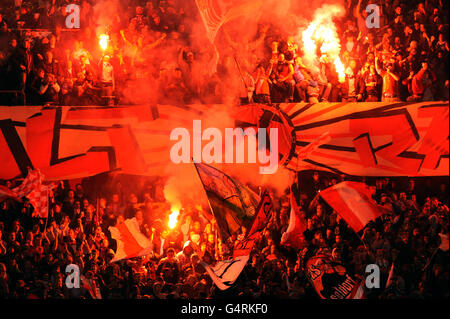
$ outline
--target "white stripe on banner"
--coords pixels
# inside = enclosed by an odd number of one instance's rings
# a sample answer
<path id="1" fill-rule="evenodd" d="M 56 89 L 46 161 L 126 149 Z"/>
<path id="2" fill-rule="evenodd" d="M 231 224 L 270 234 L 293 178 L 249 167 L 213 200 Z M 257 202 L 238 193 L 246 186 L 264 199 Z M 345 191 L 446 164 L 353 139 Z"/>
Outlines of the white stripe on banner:
<path id="1" fill-rule="evenodd" d="M 125 220 L 125 224 L 130 232 L 133 236 L 139 245 L 144 249 L 152 245 L 151 241 L 141 233 L 139 227 L 138 222 L 135 217 L 131 219 Z"/>
<path id="2" fill-rule="evenodd" d="M 336 190 L 341 198 L 352 212 L 355 212 L 354 216 L 358 219 L 363 226 L 370 222 L 374 215 L 373 209 L 368 205 L 366 201 L 362 199 L 360 193 L 356 190 L 343 184 L 336 186 Z"/>
<path id="3" fill-rule="evenodd" d="M 115 227 L 109 227 L 109 230 L 111 234 L 111 237 L 116 240 L 117 248 L 116 247 L 116 252 L 112 261 L 112 262 L 126 258 L 125 248 L 125 244 L 121 239 L 120 241 L 121 236 L 120 231 Z"/>

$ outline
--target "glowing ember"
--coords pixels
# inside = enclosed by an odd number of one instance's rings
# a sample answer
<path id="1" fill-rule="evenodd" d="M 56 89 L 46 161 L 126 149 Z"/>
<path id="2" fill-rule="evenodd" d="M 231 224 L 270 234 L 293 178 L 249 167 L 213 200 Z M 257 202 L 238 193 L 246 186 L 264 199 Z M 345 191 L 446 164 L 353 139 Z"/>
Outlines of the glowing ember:
<path id="1" fill-rule="evenodd" d="M 344 12 L 343 7 L 336 5 L 326 5 L 316 11 L 314 19 L 302 33 L 302 38 L 304 50 L 304 60 L 308 62 L 311 66 L 317 66 L 318 54 L 322 56 L 326 55 L 330 61 L 334 61 L 334 65 L 339 76 L 339 81 L 342 82 L 345 80 L 345 68 L 339 56 L 341 47 L 339 38 L 337 32 L 336 27 L 332 21 L 333 17 L 341 16 Z M 317 51 L 319 45 L 320 52 Z"/>
<path id="2" fill-rule="evenodd" d="M 101 34 L 99 37 L 99 44 L 102 50 L 105 51 L 106 51 L 106 50 L 108 46 L 109 36 L 105 34 Z"/>
<path id="3" fill-rule="evenodd" d="M 169 220 L 168 225 L 170 229 L 176 228 L 175 227 L 178 221 L 178 217 L 180 213 L 179 210 L 173 210 L 171 214 L 169 216 Z"/>

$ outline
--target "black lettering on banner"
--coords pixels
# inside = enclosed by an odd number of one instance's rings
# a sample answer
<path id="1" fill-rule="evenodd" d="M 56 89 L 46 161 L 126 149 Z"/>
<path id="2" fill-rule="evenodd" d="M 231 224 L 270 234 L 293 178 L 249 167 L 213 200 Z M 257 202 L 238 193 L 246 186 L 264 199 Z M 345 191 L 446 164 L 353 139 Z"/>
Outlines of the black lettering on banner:
<path id="1" fill-rule="evenodd" d="M 23 177 L 27 176 L 28 172 L 28 167 L 34 169 L 33 165 L 17 132 L 13 124 L 12 120 L 8 119 L 9 120 L 0 120 L 0 129 L 9 148 L 20 170 Z"/>

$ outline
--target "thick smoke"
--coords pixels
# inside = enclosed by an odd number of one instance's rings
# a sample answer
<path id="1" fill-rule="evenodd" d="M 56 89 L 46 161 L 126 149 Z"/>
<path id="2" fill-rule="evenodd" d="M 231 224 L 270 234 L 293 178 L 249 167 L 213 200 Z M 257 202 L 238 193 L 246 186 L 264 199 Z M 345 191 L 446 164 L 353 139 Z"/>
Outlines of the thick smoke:
<path id="1" fill-rule="evenodd" d="M 197 67 L 191 66 L 192 75 L 190 80 L 201 90 L 201 97 L 194 103 L 210 103 L 218 100 L 226 104 L 236 105 L 238 97 L 243 88 L 241 77 L 243 72 L 253 73 L 256 66 L 270 56 L 270 45 L 272 41 L 285 40 L 289 37 L 294 37 L 301 50 L 302 40 L 300 36 L 312 20 L 317 9 L 327 10 L 327 1 L 264 0 L 260 12 L 250 12 L 222 26 L 217 35 L 214 46 L 207 39 L 205 29 L 194 0 L 183 1 L 185 14 L 182 24 L 190 36 L 190 50 L 194 52 Z M 124 37 L 120 36 L 111 38 L 111 46 L 125 45 L 124 54 L 120 58 L 133 63 L 134 71 L 123 84 L 123 100 L 131 104 L 157 103 L 161 93 L 158 80 L 165 77 L 165 70 L 173 70 L 177 68 L 181 49 L 186 47 L 186 43 L 177 32 L 170 33 L 158 44 L 140 53 L 139 42 L 144 39 L 129 38 L 129 30 L 124 30 Z M 193 165 L 178 165 L 165 173 L 167 181 L 164 191 L 167 200 L 176 206 L 193 203 L 207 206 L 203 188 Z M 277 173 L 272 175 L 261 175 L 259 171 L 260 164 L 224 164 L 215 166 L 254 188 L 269 186 L 279 192 L 283 192 L 291 183 L 290 173 L 280 166 Z M 135 14 L 135 8 L 122 7 L 119 0 L 104 0 L 96 3 L 92 8 L 94 27 L 91 33 L 97 37 L 109 30 L 118 31 L 117 26 L 120 22 L 129 21 Z M 234 127 L 234 119 L 232 114 L 218 114 L 213 111 L 200 118 L 205 127 L 216 127 L 222 129 L 226 127 Z M 221 89 L 208 92 L 203 90 L 212 79 L 221 83 Z M 333 1 L 333 5 L 340 5 L 346 7 L 345 0 Z M 151 42 L 157 42 L 164 34 L 153 35 Z M 266 30 L 265 37 L 259 36 Z M 137 47 L 131 43 L 139 43 Z"/>
<path id="2" fill-rule="evenodd" d="M 309 25 L 317 9 L 330 2 L 323 0 L 306 2 L 290 0 L 264 0 L 259 11 L 248 10 L 245 14 L 223 25 L 217 34 L 214 46 L 207 40 L 205 28 L 194 0 L 180 2 L 185 13 L 181 22 L 191 41 L 189 49 L 195 53 L 195 63 L 191 69 L 190 81 L 200 90 L 200 98 L 193 101 L 197 103 L 209 103 L 213 101 L 220 101 L 227 104 L 235 104 L 239 95 L 243 89 L 241 74 L 246 72 L 253 73 L 259 62 L 267 61 L 271 41 L 293 37 L 301 44 L 299 35 Z M 121 35 L 112 37 L 110 46 L 122 46 L 124 52 L 120 59 L 133 63 L 133 70 L 125 70 L 129 73 L 122 75 L 126 79 L 122 93 L 122 100 L 131 104 L 156 103 L 161 96 L 160 79 L 165 79 L 167 69 L 173 72 L 178 66 L 179 52 L 188 45 L 178 32 L 170 32 L 158 45 L 158 39 L 165 36 L 161 33 L 154 34 L 149 38 L 144 37 L 140 39 L 130 36 L 131 31 L 124 29 L 126 42 Z M 100 34 L 111 30 L 118 34 L 118 26 L 126 24 L 136 15 L 134 7 L 124 7 L 119 0 L 103 0 L 96 3 L 91 10 L 92 14 L 91 20 L 94 25 L 90 33 L 98 38 Z M 133 44 L 142 40 L 149 42 L 144 44 L 157 43 L 154 47 L 143 50 Z M 219 82 L 221 89 L 211 90 L 206 89 L 211 82 Z M 334 7 L 340 5 L 344 7 L 345 0 L 339 0 L 332 3 Z M 263 30 L 267 30 L 266 37 L 260 37 Z M 245 1 L 236 1 L 236 4 L 241 4 Z M 250 0 L 250 2 L 258 2 L 262 0 Z M 214 72 L 219 71 L 219 76 Z"/>

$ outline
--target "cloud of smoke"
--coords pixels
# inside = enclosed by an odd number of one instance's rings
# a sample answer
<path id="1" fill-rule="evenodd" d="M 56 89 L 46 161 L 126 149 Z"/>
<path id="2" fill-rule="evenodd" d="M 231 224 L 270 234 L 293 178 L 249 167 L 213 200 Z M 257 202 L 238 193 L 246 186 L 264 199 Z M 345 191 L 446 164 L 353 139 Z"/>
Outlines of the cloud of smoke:
<path id="1" fill-rule="evenodd" d="M 298 35 L 306 28 L 317 10 L 329 1 L 324 0 L 305 2 L 286 0 L 265 0 L 259 11 L 249 11 L 223 25 L 217 35 L 214 46 L 207 39 L 204 25 L 194 0 L 177 3 L 185 13 L 181 23 L 189 35 L 190 43 L 190 50 L 194 52 L 195 62 L 189 66 L 189 82 L 201 98 L 194 97 L 193 102 L 208 103 L 215 101 L 234 104 L 243 89 L 242 74 L 246 72 L 253 73 L 258 63 L 268 60 L 270 53 L 270 43 L 274 40 L 285 39 L 290 36 L 297 37 L 297 42 L 301 43 Z M 160 44 L 142 49 L 147 45 L 156 42 L 163 34 L 143 30 L 141 38 L 125 29 L 126 42 L 120 35 L 112 40 L 112 45 L 116 42 L 123 50 L 122 58 L 125 62 L 132 63 L 132 70 L 126 70 L 122 101 L 126 104 L 156 103 L 164 92 L 166 83 L 172 80 L 174 71 L 177 67 L 180 50 L 186 47 L 186 43 L 179 32 L 170 32 Z M 119 0 L 102 0 L 94 4 L 92 10 L 94 16 L 96 36 L 108 29 L 115 30 L 120 23 L 127 24 L 135 14 L 135 8 L 124 7 Z M 345 0 L 333 1 L 333 6 L 343 5 Z M 267 35 L 263 38 L 258 37 L 267 26 Z M 241 5 L 243 1 L 235 1 L 235 5 Z M 249 0 L 255 2 L 260 0 Z"/>
<path id="2" fill-rule="evenodd" d="M 192 85 L 200 90 L 201 99 L 193 101 L 199 103 L 210 103 L 210 101 L 221 101 L 222 103 L 235 104 L 243 86 L 241 78 L 242 72 L 252 73 L 259 62 L 270 59 L 270 45 L 272 41 L 285 40 L 289 37 L 294 37 L 302 51 L 302 42 L 301 35 L 313 19 L 318 9 L 324 11 L 329 10 L 326 0 L 311 1 L 273 0 L 264 1 L 260 12 L 250 12 L 227 23 L 218 32 L 214 47 L 206 38 L 205 29 L 194 0 L 180 2 L 185 13 L 182 23 L 190 38 L 190 49 L 195 53 L 195 63 L 189 66 Z M 156 42 L 163 34 L 154 32 L 148 37 L 131 37 L 129 30 L 124 30 L 126 42 L 120 35 L 112 38 L 112 45 L 123 46 L 123 59 L 133 65 L 133 73 L 123 84 L 122 99 L 128 103 L 157 103 L 164 88 L 160 82 L 171 76 L 166 74 L 167 70 L 174 71 L 178 66 L 179 57 L 186 58 L 180 55 L 180 50 L 186 47 L 186 43 L 178 32 L 171 32 L 160 44 L 148 47 L 144 50 L 139 46 L 142 41 Z M 193 164 L 182 164 L 163 173 L 168 178 L 164 191 L 167 200 L 177 206 L 192 203 L 207 205 L 206 196 Z M 213 165 L 245 184 L 250 184 L 257 187 L 269 186 L 282 193 L 291 183 L 290 172 L 280 166 L 275 175 L 261 175 L 259 171 L 260 163 L 254 164 L 231 164 Z M 96 36 L 109 28 L 114 29 L 118 22 L 128 22 L 135 14 L 135 8 L 126 8 L 121 5 L 119 0 L 109 1 L 104 0 L 95 3 L 93 8 Z M 234 119 L 231 113 L 219 114 L 214 110 L 200 118 L 204 127 L 215 127 L 221 129 L 234 127 Z M 221 89 L 206 90 L 205 88 L 210 81 L 219 82 Z M 337 6 L 344 7 L 345 0 L 333 1 L 333 8 Z M 258 37 L 263 29 L 267 29 L 266 37 Z"/>

